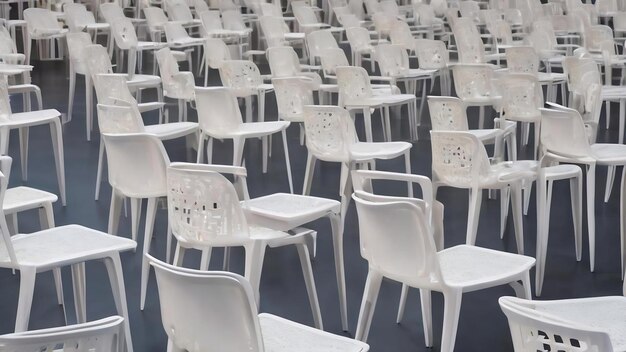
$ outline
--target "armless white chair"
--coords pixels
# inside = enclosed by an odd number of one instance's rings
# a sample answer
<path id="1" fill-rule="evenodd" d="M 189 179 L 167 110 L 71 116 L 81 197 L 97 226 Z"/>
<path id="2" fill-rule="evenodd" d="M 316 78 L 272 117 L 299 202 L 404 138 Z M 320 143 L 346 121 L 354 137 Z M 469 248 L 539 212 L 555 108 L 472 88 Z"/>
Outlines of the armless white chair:
<path id="1" fill-rule="evenodd" d="M 386 278 L 420 289 L 425 342 L 427 347 L 433 347 L 431 290 L 442 292 L 444 296 L 444 313 L 441 352 L 450 352 L 454 350 L 463 293 L 508 284 L 513 287 L 517 295 L 526 298 L 531 298 L 530 276 L 529 272 L 535 262 L 534 258 L 467 245 L 461 245 L 438 251 L 433 238 L 430 220 L 427 215 L 427 208 L 433 206 L 420 199 L 392 197 L 376 195 L 366 192 L 360 191 L 354 194 L 359 222 L 361 256 L 368 261 L 369 268 L 355 338 L 362 341 L 367 340 L 382 280 Z"/>
<path id="2" fill-rule="evenodd" d="M 220 77 L 223 85 L 231 90 L 232 93 L 238 98 L 244 98 L 246 107 L 246 123 L 252 122 L 252 97 L 256 95 L 257 101 L 257 122 L 264 122 L 265 108 L 265 100 L 266 94 L 273 91 L 273 85 L 263 83 L 262 77 L 259 69 L 254 62 L 247 60 L 225 60 L 219 68 Z"/>
<path id="3" fill-rule="evenodd" d="M 26 64 L 30 63 L 31 50 L 33 40 L 40 44 L 38 47 L 40 59 L 49 58 L 64 58 L 64 41 L 67 29 L 62 28 L 53 12 L 47 9 L 37 8 L 29 8 L 24 11 L 24 18 L 27 22 L 26 31 L 26 39 L 25 37 L 26 46 L 24 53 L 26 57 Z M 58 43 L 58 50 L 54 49 Z M 45 52 L 44 48 L 47 48 L 48 53 Z M 47 45 L 43 45 L 44 40 Z"/>
<path id="4" fill-rule="evenodd" d="M 192 103 L 195 99 L 195 95 L 194 88 L 196 83 L 192 72 L 180 72 L 178 64 L 176 59 L 169 48 L 164 48 L 156 52 L 155 56 L 159 66 L 159 71 L 163 86 L 163 91 L 164 97 L 172 98 L 177 100 L 178 110 L 178 122 L 187 121 L 187 104 Z"/>
<path id="5" fill-rule="evenodd" d="M 298 351 L 325 352 L 334 350 L 345 352 L 366 352 L 370 349 L 367 344 L 344 337 L 331 334 L 315 329 L 266 313 L 258 314 L 252 287 L 246 279 L 234 273 L 222 272 L 208 272 L 182 268 L 163 263 L 151 257 L 150 264 L 155 268 L 159 290 L 163 325 L 168 338 L 168 350 L 180 352 L 200 347 L 205 351 L 238 351 L 247 350 L 253 352 L 273 351 L 278 352 Z"/>

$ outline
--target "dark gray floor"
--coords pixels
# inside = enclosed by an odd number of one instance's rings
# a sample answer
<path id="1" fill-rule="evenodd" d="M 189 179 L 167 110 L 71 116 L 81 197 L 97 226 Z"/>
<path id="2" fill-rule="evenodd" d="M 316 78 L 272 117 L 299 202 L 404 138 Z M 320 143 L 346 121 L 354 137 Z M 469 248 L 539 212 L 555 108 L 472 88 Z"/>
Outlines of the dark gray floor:
<path id="1" fill-rule="evenodd" d="M 569 199 L 569 187 L 563 183 L 555 186 L 547 267 L 542 299 L 551 299 L 621 294 L 619 247 L 619 195 L 616 187 L 608 205 L 602 202 L 605 170 L 600 168 L 597 184 L 597 260 L 595 273 L 590 273 L 586 233 L 582 263 L 575 261 Z M 110 187 L 104 182 L 100 202 L 93 199 L 99 136 L 96 130 L 90 143 L 85 140 L 84 89 L 79 78 L 73 121 L 64 127 L 68 203 L 66 208 L 56 203 L 55 216 L 58 225 L 76 223 L 106 231 L 110 193 Z M 512 351 L 507 322 L 497 303 L 497 297 L 514 294 L 509 286 L 464 294 L 456 351 Z M 295 249 L 268 250 L 261 285 L 261 311 L 273 313 L 309 325 L 313 323 Z M 369 339 L 373 351 L 425 351 L 417 290 L 411 291 L 404 321 L 399 325 L 394 322 L 401 285 L 386 280 L 382 288 Z M 123 262 L 133 342 L 136 351 L 165 351 L 166 337 L 161 325 L 156 282 L 151 276 L 146 310 L 139 311 L 140 253 L 124 253 Z M 326 331 L 341 333 L 329 223 L 318 222 L 310 225 L 319 232 L 318 254 L 313 264 Z M 17 133 L 12 134 L 10 154 L 15 158 L 10 186 L 25 184 L 57 193 L 53 159 L 48 127 L 31 128 L 29 181 L 21 182 Z M 354 332 L 368 265 L 358 252 L 358 228 L 355 210 L 352 205 L 346 219 L 345 258 L 350 331 Z M 274 154 L 267 174 L 260 173 L 260 141 L 249 141 L 245 154 L 249 174 L 248 181 L 252 197 L 288 190 L 280 139 L 274 139 Z M 45 107 L 67 111 L 67 75 L 64 64 L 57 62 L 37 62 L 32 81 L 42 87 Z M 56 305 L 52 275 L 45 273 L 38 278 L 30 325 L 31 329 L 64 325 L 62 309 Z M 447 247 L 464 243 L 467 212 L 467 191 L 442 188 L 438 198 L 446 205 L 445 242 Z M 89 263 L 87 267 L 88 319 L 93 320 L 115 313 L 104 268 L 100 263 Z M 498 237 L 499 201 L 484 199 L 477 245 L 512 252 L 516 251 L 511 222 L 503 241 Z M 20 275 L 12 275 L 8 269 L 0 272 L 0 333 L 10 333 L 14 326 Z M 318 162 L 312 191 L 313 195 L 338 199 L 339 165 Z M 412 150 L 412 168 L 414 173 L 431 176 L 429 135 L 426 115 L 419 136 Z M 289 130 L 289 145 L 296 192 L 301 189 L 307 150 L 299 145 L 297 128 Z M 165 251 L 166 210 L 159 209 L 152 253 L 162 259 Z M 530 211 L 524 218 L 526 254 L 535 254 L 535 212 L 534 193 Z M 443 306 L 441 296 L 434 294 L 434 351 L 440 344 Z M 172 161 L 185 161 L 187 154 L 181 141 L 165 143 Z M 216 143 L 214 162 L 227 163 L 231 159 L 232 145 Z M 33 213 L 20 216 L 21 232 L 30 232 L 38 229 L 37 215 Z M 64 272 L 68 322 L 74 322 L 69 271 Z M 399 119 L 393 119 L 394 139 L 408 139 L 408 126 Z M 403 161 L 378 162 L 378 169 L 403 171 Z M 242 252 L 235 249 L 231 267 L 241 274 L 243 266 Z M 267 100 L 266 119 L 275 119 L 275 101 L 271 93 Z M 599 141 L 617 142 L 616 132 L 600 129 Z M 122 218 L 120 233 L 129 236 L 130 218 Z M 188 256 L 185 266 L 198 266 L 199 256 Z M 220 268 L 221 250 L 212 259 L 212 269 Z M 401 194 L 403 187 L 388 186 L 389 193 Z M 380 127 L 375 117 L 375 127 L 380 141 Z M 156 123 L 156 117 L 148 115 L 147 122 Z M 357 129 L 362 132 L 360 118 Z"/>

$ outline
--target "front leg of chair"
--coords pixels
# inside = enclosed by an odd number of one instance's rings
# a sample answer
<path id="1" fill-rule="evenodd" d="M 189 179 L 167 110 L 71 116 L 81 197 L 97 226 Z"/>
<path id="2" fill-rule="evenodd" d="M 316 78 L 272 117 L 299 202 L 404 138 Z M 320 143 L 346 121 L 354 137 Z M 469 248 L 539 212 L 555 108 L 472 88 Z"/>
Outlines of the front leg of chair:
<path id="1" fill-rule="evenodd" d="M 427 79 L 423 79 L 422 88 L 422 92 L 420 102 L 419 111 L 419 113 L 420 119 L 422 115 L 423 117 L 425 104 L 426 99 L 427 85 Z"/>
<path id="2" fill-rule="evenodd" d="M 521 184 L 517 182 L 511 185 L 511 195 L 513 215 L 514 224 L 516 241 L 518 252 L 518 254 L 524 254 L 524 245 L 523 222 L 523 212 L 522 197 L 523 199 Z"/>
<path id="3" fill-rule="evenodd" d="M 95 201 L 99 200 L 99 198 L 101 183 L 104 155 L 104 150 L 105 146 L 103 141 L 101 139 L 99 149 L 99 155 L 97 168 L 97 172 L 95 190 Z"/>
<path id="4" fill-rule="evenodd" d="M 29 130 L 28 126 L 19 128 L 20 151 L 21 163 L 22 181 L 27 181 L 28 165 L 28 152 Z"/>
<path id="5" fill-rule="evenodd" d="M 263 173 L 267 173 L 268 159 L 268 136 L 263 136 L 262 138 L 261 136 L 262 150 L 262 171 Z"/>
<path id="6" fill-rule="evenodd" d="M 266 247 L 266 241 L 258 240 L 250 243 L 244 246 L 245 252 L 245 265 L 244 274 L 245 278 L 249 280 L 256 300 L 257 308 L 259 307 L 260 299 L 260 281 L 263 265 Z"/>
<path id="7" fill-rule="evenodd" d="M 410 152 L 411 148 L 405 152 L 404 156 L 405 162 L 405 170 L 406 174 L 411 174 L 411 165 Z M 413 183 L 411 182 L 407 182 L 407 188 L 408 196 L 412 198 L 413 198 Z"/>
<path id="8" fill-rule="evenodd" d="M 468 221 L 466 237 L 466 244 L 471 245 L 475 245 L 477 231 L 479 219 L 482 200 L 482 189 L 476 188 L 472 188 L 469 192 L 470 199 L 469 204 L 468 217 Z"/>
<path id="9" fill-rule="evenodd" d="M 592 273 L 595 268 L 595 173 L 596 167 L 595 163 L 593 164 L 587 165 L 587 180 L 586 184 L 587 194 L 587 216 L 589 243 L 590 265 L 590 269 Z"/>
<path id="10" fill-rule="evenodd" d="M 616 167 L 614 166 L 608 166 L 607 173 L 606 183 L 605 190 L 604 201 L 606 204 L 609 200 L 614 182 L 615 176 Z"/>
<path id="11" fill-rule="evenodd" d="M 93 119 L 93 86 L 91 81 L 91 77 L 88 73 L 85 77 L 85 88 L 86 110 L 86 131 L 87 141 L 91 141 L 91 135 Z"/>
<path id="12" fill-rule="evenodd" d="M 242 166 L 243 158 L 244 147 L 245 143 L 245 139 L 237 137 L 236 137 L 234 138 L 233 139 L 233 166 Z"/>
<path id="13" fill-rule="evenodd" d="M 20 287 L 15 328 L 15 332 L 20 332 L 27 331 L 34 292 L 36 273 L 36 269 L 33 267 L 19 267 L 20 275 Z"/>
<path id="14" fill-rule="evenodd" d="M 78 263 L 71 266 L 73 286 L 74 300 L 77 323 L 84 323 L 87 321 L 86 314 L 86 280 L 84 263 Z"/>
<path id="15" fill-rule="evenodd" d="M 625 266 L 626 258 L 626 218 L 625 220 L 626 212 L 626 172 L 623 171 L 622 176 L 621 184 L 620 207 L 620 235 L 621 255 L 622 275 L 622 279 L 626 270 Z"/>
<path id="16" fill-rule="evenodd" d="M 450 290 L 444 293 L 444 314 L 442 335 L 441 352 L 453 352 L 454 350 L 455 342 L 459 319 L 462 299 L 462 290 Z"/>
<path id="17" fill-rule="evenodd" d="M 144 241 L 142 257 L 141 291 L 141 296 L 140 309 L 143 310 L 145 306 L 145 301 L 147 293 L 147 288 L 149 276 L 149 270 L 150 266 L 146 256 L 149 252 L 152 238 L 153 238 L 153 233 L 156 214 L 158 198 L 149 198 L 147 204 L 146 219 L 144 237 Z"/>
<path id="18" fill-rule="evenodd" d="M 73 109 L 73 104 L 75 92 L 76 74 L 73 68 L 73 65 L 70 60 L 69 84 L 68 103 L 68 111 L 67 113 L 68 117 L 68 121 L 71 121 L 72 117 Z"/>
<path id="19" fill-rule="evenodd" d="M 306 243 L 296 244 L 296 245 L 301 265 L 306 287 L 311 308 L 315 327 L 323 331 L 323 325 L 320 307 L 314 278 L 308 249 Z"/>
<path id="20" fill-rule="evenodd" d="M 196 163 L 200 164 L 204 162 L 204 143 L 207 136 L 203 131 L 200 131 L 199 134 L 197 150 L 197 156 Z"/>
<path id="21" fill-rule="evenodd" d="M 582 207 L 582 196 L 583 192 L 582 185 L 582 172 L 570 180 L 570 188 L 572 212 L 575 240 L 576 260 L 581 262 L 582 254 Z M 620 219 L 623 219 L 623 214 L 621 214 Z M 623 183 L 624 175 L 622 178 L 622 185 Z"/>
<path id="22" fill-rule="evenodd" d="M 364 122 L 365 126 L 366 140 L 368 142 L 373 142 L 372 124 L 371 117 L 371 111 L 369 107 L 363 107 Z"/>
<path id="23" fill-rule="evenodd" d="M 399 324 L 403 318 L 405 310 L 407 297 L 408 295 L 409 288 L 410 287 L 405 284 L 403 284 L 401 289 L 401 293 L 399 302 L 397 315 L 396 319 L 396 323 Z"/>
<path id="24" fill-rule="evenodd" d="M 131 237 L 133 241 L 137 241 L 137 236 L 139 225 L 141 214 L 141 206 L 142 200 L 139 198 L 130 198 L 131 212 Z"/>
<path id="25" fill-rule="evenodd" d="M 61 122 L 60 117 L 54 119 L 50 126 L 53 150 L 55 159 L 55 163 L 60 195 L 61 200 L 63 206 L 66 206 L 65 172 L 64 163 L 64 151 L 62 131 L 62 126 Z"/>
<path id="26" fill-rule="evenodd" d="M 168 339 L 167 350 L 167 352 L 185 352 L 185 350 L 177 347 L 170 339 Z"/>
<path id="27" fill-rule="evenodd" d="M 547 246 L 549 235 L 549 224 L 550 216 L 547 214 L 548 208 L 546 189 L 546 181 L 544 173 L 540 171 L 537 181 L 537 191 L 536 195 L 537 211 L 537 231 L 536 254 L 536 263 L 535 267 L 536 271 L 535 278 L 535 293 L 538 297 L 541 295 L 545 271 L 545 265 L 547 254 Z M 574 193 L 572 193 L 572 197 L 574 197 Z"/>
<path id="28" fill-rule="evenodd" d="M 112 235 L 117 235 L 119 224 L 119 220 L 122 204 L 122 196 L 114 189 L 112 189 L 111 194 L 110 212 L 109 213 L 108 228 L 107 232 Z"/>
<path id="29" fill-rule="evenodd" d="M 388 106 L 384 106 L 383 109 L 383 122 L 385 125 L 385 141 L 390 142 L 392 141 L 391 133 L 390 112 L 390 107 Z"/>
<path id="30" fill-rule="evenodd" d="M 343 245 L 343 233 L 341 230 L 341 218 L 340 214 L 333 213 L 328 215 L 330 221 L 332 232 L 334 257 L 335 263 L 336 278 L 338 289 L 340 311 L 342 326 L 342 330 L 348 331 L 347 306 L 345 274 L 344 254 Z"/>
<path id="31" fill-rule="evenodd" d="M 315 169 L 316 157 L 312 154 L 309 151 L 307 158 L 307 163 L 305 173 L 303 186 L 303 190 L 302 194 L 305 195 L 309 195 L 311 189 L 313 177 Z"/>
<path id="32" fill-rule="evenodd" d="M 295 193 L 294 192 L 292 176 L 288 146 L 286 131 L 284 128 L 281 132 L 283 144 L 284 154 L 285 158 L 286 168 L 288 179 L 290 191 L 291 194 Z"/>
<path id="33" fill-rule="evenodd" d="M 383 277 L 380 273 L 374 271 L 370 268 L 366 281 L 356 330 L 354 339 L 366 342 L 367 340 L 379 292 Z"/>
<path id="34" fill-rule="evenodd" d="M 10 134 L 10 130 L 8 126 L 0 126 L 0 155 L 8 155 L 8 151 Z"/>
<path id="35" fill-rule="evenodd" d="M 132 340 L 131 335 L 125 287 L 121 262 L 118 252 L 114 252 L 109 257 L 104 259 L 110 282 L 118 315 L 122 316 L 124 319 L 124 336 L 126 344 L 126 352 L 133 352 Z"/>
<path id="36" fill-rule="evenodd" d="M 252 97 L 250 96 L 248 96 L 244 98 L 246 111 L 246 121 L 244 122 L 248 123 L 253 122 L 252 109 Z"/>

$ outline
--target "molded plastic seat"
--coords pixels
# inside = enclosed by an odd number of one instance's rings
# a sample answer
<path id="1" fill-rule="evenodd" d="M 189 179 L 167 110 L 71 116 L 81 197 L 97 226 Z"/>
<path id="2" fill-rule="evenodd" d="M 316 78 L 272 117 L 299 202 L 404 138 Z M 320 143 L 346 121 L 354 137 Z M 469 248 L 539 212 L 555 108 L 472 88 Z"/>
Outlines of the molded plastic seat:
<path id="1" fill-rule="evenodd" d="M 494 74 L 492 65 L 480 64 L 459 64 L 452 67 L 455 90 L 458 96 L 468 107 L 473 106 L 477 106 L 480 108 L 478 125 L 480 129 L 484 128 L 485 106 L 491 106 L 497 111 L 501 111 L 501 105 L 502 97 L 497 90 L 494 81 Z"/>

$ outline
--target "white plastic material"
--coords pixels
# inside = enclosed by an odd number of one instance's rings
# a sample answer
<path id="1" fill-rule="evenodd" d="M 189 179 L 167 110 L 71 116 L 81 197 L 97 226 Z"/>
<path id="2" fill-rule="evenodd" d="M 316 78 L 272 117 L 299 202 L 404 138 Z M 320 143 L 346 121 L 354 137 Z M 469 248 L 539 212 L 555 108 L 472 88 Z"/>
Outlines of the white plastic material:
<path id="1" fill-rule="evenodd" d="M 24 20 L 26 21 L 26 36 L 25 40 L 26 44 L 26 48 L 24 48 L 24 53 L 26 57 L 26 64 L 30 64 L 30 58 L 32 45 L 32 41 L 46 40 L 50 42 L 51 45 L 55 45 L 58 39 L 59 46 L 57 56 L 63 58 L 63 46 L 60 40 L 64 38 L 67 30 L 62 28 L 53 12 L 47 9 L 37 8 L 29 8 L 23 11 Z M 54 53 L 53 48 L 51 52 Z M 43 52 L 39 54 L 42 56 Z"/>
<path id="2" fill-rule="evenodd" d="M 501 111 L 501 97 L 494 82 L 494 70 L 491 65 L 481 64 L 459 64 L 452 67 L 455 90 L 457 95 L 468 107 L 473 106 L 480 106 L 479 121 L 479 128 L 484 128 L 485 106 L 491 106 L 497 111 Z"/>
<path id="3" fill-rule="evenodd" d="M 262 138 L 263 172 L 267 172 L 268 143 L 267 136 L 280 132 L 282 136 L 287 174 L 291 193 L 293 193 L 293 185 L 285 130 L 291 124 L 287 121 L 255 122 L 243 123 L 236 97 L 231 90 L 223 87 L 214 87 L 210 88 L 196 88 L 196 100 L 200 130 L 197 162 L 204 162 L 204 142 L 208 138 L 207 151 L 208 164 L 212 164 L 212 139 L 233 139 L 233 166 L 242 166 L 245 140 L 252 138 Z"/>
<path id="4" fill-rule="evenodd" d="M 265 108 L 265 97 L 267 92 L 271 92 L 273 88 L 271 84 L 264 84 L 258 67 L 254 62 L 247 60 L 225 60 L 219 68 L 220 77 L 223 85 L 228 88 L 238 98 L 245 98 L 246 106 L 246 122 L 252 122 L 252 97 L 257 96 L 257 122 L 264 122 Z"/>
<path id="5" fill-rule="evenodd" d="M 500 306 L 508 320 L 515 352 L 534 352 L 538 350 L 605 352 L 621 351 L 625 349 L 624 335 L 626 331 L 626 327 L 620 316 L 626 308 L 626 303 L 624 297 L 601 297 L 545 301 L 533 301 L 510 297 L 500 297 L 499 302 Z"/>
<path id="6" fill-rule="evenodd" d="M 529 271 L 534 264 L 534 258 L 465 245 L 461 245 L 438 251 L 432 235 L 432 228 L 427 209 L 431 204 L 412 198 L 387 197 L 360 191 L 354 194 L 359 222 L 361 256 L 368 261 L 369 270 L 359 316 L 355 338 L 362 341 L 367 340 L 382 280 L 386 278 L 420 289 L 425 345 L 432 348 L 433 340 L 431 290 L 442 292 L 444 296 L 444 313 L 441 352 L 453 352 L 463 293 L 506 284 L 510 284 L 515 290 L 517 295 L 526 298 L 531 298 Z"/>
<path id="7" fill-rule="evenodd" d="M 124 352 L 124 318 L 117 316 L 110 317 L 91 322 L 62 327 L 58 327 L 38 330 L 8 334 L 0 336 L 0 348 L 6 352 L 16 352 L 51 351 L 61 347 L 65 350 L 71 350 L 101 352 Z"/>
<path id="8" fill-rule="evenodd" d="M 191 102 L 195 99 L 194 94 L 195 80 L 192 72 L 180 72 L 177 60 L 169 48 L 163 48 L 155 53 L 156 59 L 158 63 L 159 70 L 163 85 L 163 96 L 178 100 L 178 122 L 187 121 L 187 104 Z"/>
<path id="9" fill-rule="evenodd" d="M 293 235 L 284 232 L 256 226 L 248 225 L 245 215 L 233 184 L 223 176 L 211 170 L 211 166 L 179 163 L 169 167 L 167 173 L 168 216 L 172 232 L 177 240 L 176 252 L 174 261 L 177 266 L 181 266 L 186 249 L 195 249 L 204 251 L 200 269 L 208 270 L 209 256 L 208 250 L 214 247 L 245 247 L 245 276 L 250 282 L 258 302 L 260 281 L 266 247 L 274 248 L 289 245 L 295 245 L 298 251 L 314 320 L 316 327 L 322 329 L 322 320 L 307 246 L 312 235 L 310 231 Z"/>
<path id="10" fill-rule="evenodd" d="M 502 191 L 501 198 L 501 235 L 503 234 L 508 207 L 508 192 L 512 193 L 512 206 L 516 240 L 518 253 L 524 254 L 521 187 L 524 182 L 532 182 L 536 177 L 537 161 L 521 161 L 490 163 L 484 146 L 474 134 L 468 132 L 452 131 L 431 131 L 433 182 L 435 186 L 435 194 L 438 187 L 445 186 L 468 189 L 470 198 L 466 239 L 466 244 L 475 246 L 483 189 L 498 189 Z"/>
<path id="11" fill-rule="evenodd" d="M 87 46 L 92 45 L 91 36 L 87 33 L 67 33 L 67 43 L 69 55 L 69 90 L 68 113 L 67 111 L 68 120 L 72 119 L 73 106 L 76 80 L 76 75 L 79 74 L 85 76 L 89 74 L 88 71 L 85 54 L 85 50 Z M 87 79 L 84 79 L 86 83 L 85 88 L 87 91 Z"/>
<path id="12" fill-rule="evenodd" d="M 369 350 L 369 345 L 347 338 L 331 334 L 283 319 L 266 313 L 258 314 L 253 289 L 246 279 L 234 273 L 222 272 L 208 272 L 175 267 L 150 258 L 151 265 L 155 268 L 159 290 L 163 326 L 169 339 L 168 346 L 174 351 L 192 350 L 196 348 L 211 352 L 215 351 L 286 352 L 290 351 L 315 352 L 341 351 L 346 352 L 365 352 Z"/>
<path id="13" fill-rule="evenodd" d="M 351 27 L 346 29 L 346 36 L 349 42 L 352 55 L 352 65 L 360 67 L 362 64 L 363 57 L 366 56 L 371 63 L 371 69 L 373 72 L 374 66 L 374 61 L 372 57 L 374 50 L 370 37 L 370 32 L 366 28 L 356 27 Z"/>
<path id="14" fill-rule="evenodd" d="M 311 65 L 315 65 L 319 62 L 319 58 L 322 52 L 329 49 L 334 49 L 339 48 L 338 44 L 331 30 L 318 30 L 307 34 L 306 39 L 309 60 Z"/>
<path id="15" fill-rule="evenodd" d="M 450 71 L 448 67 L 449 60 L 449 53 L 444 42 L 440 41 L 425 39 L 415 39 L 415 53 L 419 62 L 420 68 L 427 70 L 436 70 L 440 78 L 440 83 L 443 94 L 449 95 L 451 92 L 451 84 Z"/>

